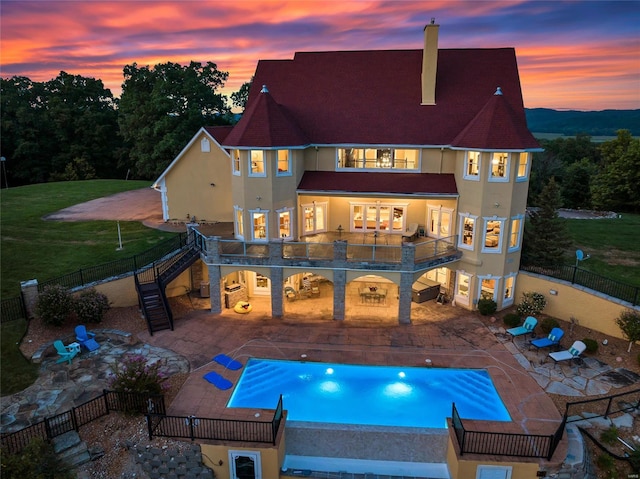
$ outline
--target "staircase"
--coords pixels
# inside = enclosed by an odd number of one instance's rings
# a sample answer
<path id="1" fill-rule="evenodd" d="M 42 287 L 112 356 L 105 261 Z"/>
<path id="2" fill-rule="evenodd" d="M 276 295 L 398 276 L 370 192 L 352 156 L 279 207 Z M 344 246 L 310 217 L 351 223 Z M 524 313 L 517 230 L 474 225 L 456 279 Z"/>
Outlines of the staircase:
<path id="1" fill-rule="evenodd" d="M 168 329 L 173 330 L 173 316 L 165 294 L 166 286 L 196 261 L 200 256 L 200 251 L 190 244 L 177 251 L 169 258 L 155 264 L 151 267 L 137 272 L 135 276 L 136 287 L 142 312 L 147 322 L 148 330 L 152 336 L 154 332 Z"/>

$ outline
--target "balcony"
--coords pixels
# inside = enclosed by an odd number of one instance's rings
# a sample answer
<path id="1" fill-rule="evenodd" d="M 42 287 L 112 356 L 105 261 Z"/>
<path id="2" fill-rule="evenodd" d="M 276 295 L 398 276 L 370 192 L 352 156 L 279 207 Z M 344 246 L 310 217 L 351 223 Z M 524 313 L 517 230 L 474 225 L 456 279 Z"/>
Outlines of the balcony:
<path id="1" fill-rule="evenodd" d="M 381 233 L 324 233 L 302 237 L 302 241 L 283 241 L 278 239 L 265 242 L 250 242 L 231 239 L 223 239 L 218 236 L 205 236 L 194 228 L 197 243 L 207 264 L 228 265 L 341 268 L 356 270 L 426 271 L 435 267 L 458 260 L 462 254 L 456 247 L 457 236 L 436 239 L 432 238 L 420 238 L 410 241 L 403 241 L 401 236 Z"/>

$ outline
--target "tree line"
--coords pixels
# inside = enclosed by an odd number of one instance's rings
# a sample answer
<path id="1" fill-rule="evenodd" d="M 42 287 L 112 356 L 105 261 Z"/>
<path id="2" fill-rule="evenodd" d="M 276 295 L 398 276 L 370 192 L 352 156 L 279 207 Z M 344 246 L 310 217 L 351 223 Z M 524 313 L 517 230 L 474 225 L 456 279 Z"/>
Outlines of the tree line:
<path id="1" fill-rule="evenodd" d="M 530 179 L 528 205 L 542 207 L 548 199 L 541 196 L 546 185 L 553 179 L 558 191 L 558 206 L 568 208 L 606 210 L 635 213 L 640 212 L 640 147 L 640 139 L 632 137 L 628 130 L 618 130 L 616 139 L 600 143 L 594 143 L 589 135 L 579 135 L 574 138 L 560 138 L 552 140 L 539 140 L 544 152 L 534 154 Z"/>
<path id="2" fill-rule="evenodd" d="M 192 62 L 185 66 L 169 62 L 151 67 L 134 64 L 123 67 L 122 97 L 117 98 L 97 79 L 74 75 L 61 71 L 56 78 L 45 82 L 36 82 L 22 76 L 0 79 L 0 102 L 1 114 L 0 145 L 2 157 L 2 187 L 46 182 L 106 178 L 154 179 L 165 169 L 200 127 L 232 124 L 234 120 L 227 98 L 219 92 L 228 78 L 228 73 L 218 70 L 216 64 Z M 232 105 L 243 107 L 248 89 L 245 83 L 240 91 L 231 95 Z"/>
<path id="3" fill-rule="evenodd" d="M 121 98 L 115 98 L 100 80 L 62 72 L 49 82 L 37 82 L 18 76 L 0 80 L 1 129 L 0 134 L 1 156 L 7 159 L 2 165 L 2 186 L 14 186 L 51 181 L 111 178 L 154 179 L 165 169 L 200 127 L 231 124 L 235 121 L 227 98 L 219 92 L 228 78 L 228 73 L 218 70 L 216 64 L 193 62 L 186 66 L 169 62 L 151 67 L 134 64 L 124 66 Z M 560 205 L 569 208 L 592 208 L 638 213 L 640 207 L 640 141 L 627 130 L 619 130 L 617 139 L 595 144 L 588 135 L 540 141 L 545 152 L 534 154 L 529 191 L 529 206 L 538 206 L 544 186 L 553 178 L 559 187 Z M 246 82 L 230 99 L 232 106 L 244 108 L 251 82 Z"/>

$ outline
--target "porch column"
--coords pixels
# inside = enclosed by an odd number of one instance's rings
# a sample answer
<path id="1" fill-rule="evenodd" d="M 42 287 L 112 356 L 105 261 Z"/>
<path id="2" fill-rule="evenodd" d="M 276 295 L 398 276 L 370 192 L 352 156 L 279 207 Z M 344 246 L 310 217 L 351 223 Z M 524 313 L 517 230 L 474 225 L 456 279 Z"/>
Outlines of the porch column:
<path id="1" fill-rule="evenodd" d="M 400 324 L 411 324 L 411 306 L 412 294 L 413 274 L 410 272 L 402 272 L 401 274 L 399 288 L 399 300 L 398 319 Z"/>
<path id="2" fill-rule="evenodd" d="M 211 313 L 220 314 L 222 311 L 222 303 L 221 280 L 221 271 L 219 266 L 213 265 L 207 265 L 208 271 L 209 280 L 210 298 L 210 309 Z"/>
<path id="3" fill-rule="evenodd" d="M 205 244 L 205 263 L 220 263 L 220 258 L 219 249 L 221 237 L 217 236 L 206 237 Z"/>
<path id="4" fill-rule="evenodd" d="M 271 293 L 271 301 L 272 317 L 280 319 L 283 315 L 283 268 L 279 267 L 270 267 Z"/>
<path id="5" fill-rule="evenodd" d="M 342 269 L 334 269 L 333 289 L 334 293 L 333 306 L 333 316 L 335 320 L 345 320 L 345 306 L 346 284 L 346 270 Z"/>

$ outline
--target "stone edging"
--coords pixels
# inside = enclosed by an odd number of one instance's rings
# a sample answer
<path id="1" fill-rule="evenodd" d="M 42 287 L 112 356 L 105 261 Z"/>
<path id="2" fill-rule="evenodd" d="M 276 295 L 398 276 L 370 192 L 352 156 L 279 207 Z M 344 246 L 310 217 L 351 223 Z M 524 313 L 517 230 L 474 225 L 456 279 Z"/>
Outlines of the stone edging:
<path id="1" fill-rule="evenodd" d="M 133 345 L 139 341 L 137 339 L 132 333 L 114 329 L 95 329 L 91 331 L 95 333 L 97 337 L 102 337 L 108 339 L 120 340 L 127 344 Z M 31 361 L 36 364 L 40 364 L 45 356 L 45 354 L 49 349 L 53 349 L 53 341 L 41 345 L 31 357 Z M 75 334 L 70 334 L 59 339 L 66 343 L 75 341 Z"/>

